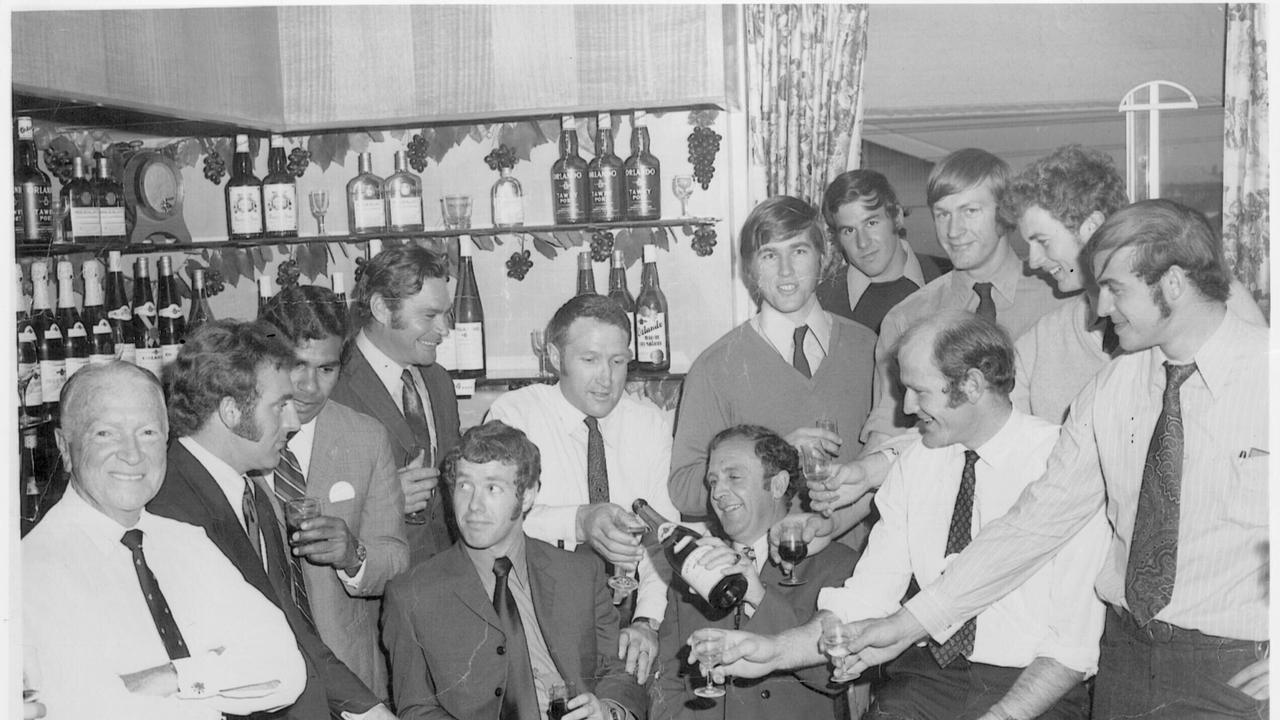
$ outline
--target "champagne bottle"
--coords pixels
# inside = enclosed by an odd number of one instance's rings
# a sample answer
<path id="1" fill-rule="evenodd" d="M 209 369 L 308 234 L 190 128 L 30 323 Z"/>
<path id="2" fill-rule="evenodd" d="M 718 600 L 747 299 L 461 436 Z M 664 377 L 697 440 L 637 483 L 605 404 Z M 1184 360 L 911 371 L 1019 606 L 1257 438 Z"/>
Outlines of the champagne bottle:
<path id="1" fill-rule="evenodd" d="M 257 318 L 261 319 L 265 316 L 267 306 L 273 295 L 271 288 L 271 280 L 269 276 L 262 275 L 257 278 L 258 297 Z"/>
<path id="2" fill-rule="evenodd" d="M 134 332 L 133 314 L 129 296 L 126 289 L 124 276 L 121 267 L 121 253 L 117 251 L 108 251 L 108 273 L 106 283 L 106 300 L 107 314 L 112 330 L 112 339 L 116 354 L 121 361 L 137 364 L 137 338 Z"/>
<path id="3" fill-rule="evenodd" d="M 20 115 L 16 120 L 17 144 L 14 177 L 15 233 L 16 240 L 28 242 L 48 242 L 53 240 L 52 185 L 50 179 L 38 166 L 38 153 L 35 142 L 32 118 Z"/>
<path id="4" fill-rule="evenodd" d="M 383 192 L 383 179 L 372 173 L 371 153 L 358 154 L 359 174 L 348 183 L 347 190 L 349 230 L 352 235 L 382 233 L 386 227 L 386 221 Z"/>
<path id="5" fill-rule="evenodd" d="M 136 365 L 153 373 L 157 378 L 161 377 L 163 362 L 159 336 L 157 328 L 157 314 L 154 294 L 150 280 L 149 262 L 146 257 L 140 257 L 135 262 L 135 273 L 133 285 L 133 330 L 136 341 Z"/>
<path id="6" fill-rule="evenodd" d="M 57 265 L 58 297 L 57 319 L 65 334 L 64 346 L 66 369 L 66 379 L 68 380 L 89 363 L 89 345 L 85 325 L 75 305 L 73 285 L 74 279 L 74 270 L 70 261 L 59 261 Z"/>
<path id="7" fill-rule="evenodd" d="M 66 377 L 66 360 L 63 334 L 50 306 L 48 280 L 48 267 L 45 261 L 37 260 L 31 264 L 31 274 L 33 289 L 32 322 L 37 334 L 37 349 L 44 414 L 48 418 L 57 419 L 61 389 Z"/>
<path id="8" fill-rule="evenodd" d="M 238 134 L 236 138 L 236 146 L 233 162 L 233 170 L 225 190 L 228 234 L 231 239 L 250 239 L 262 237 L 263 232 L 263 202 L 262 183 L 253 173 L 252 159 L 249 152 L 249 142 L 248 135 Z"/>
<path id="9" fill-rule="evenodd" d="M 158 262 L 157 305 L 157 328 L 161 351 L 162 365 L 167 365 L 176 360 L 185 336 L 185 322 L 180 304 L 179 296 L 170 257 L 162 254 Z"/>
<path id="10" fill-rule="evenodd" d="M 561 121 L 561 131 L 559 141 L 559 159 L 552 165 L 553 207 L 554 222 L 558 224 L 573 224 L 584 223 L 588 221 L 589 193 L 587 170 L 587 164 L 579 154 L 579 142 L 572 115 L 563 115 Z"/>
<path id="11" fill-rule="evenodd" d="M 22 287 L 22 269 L 20 264 L 16 264 L 16 275 L 15 292 L 18 346 L 17 350 L 18 372 L 19 377 L 31 376 L 24 395 L 19 402 L 20 411 L 25 407 L 25 416 L 28 421 L 38 421 L 43 415 L 43 401 L 42 384 L 39 376 L 38 337 L 34 327 L 28 307 L 30 300 L 24 293 Z"/>
<path id="12" fill-rule="evenodd" d="M 264 215 L 265 237 L 298 237 L 296 182 L 294 175 L 288 170 L 283 138 L 280 134 L 271 134 L 270 139 L 270 148 L 268 158 L 268 175 L 263 179 L 262 186 L 264 202 Z"/>
<path id="13" fill-rule="evenodd" d="M 101 262 L 95 259 L 85 260 L 82 266 L 82 274 L 84 282 L 84 305 L 82 316 L 85 326 L 90 331 L 88 360 L 90 364 L 101 364 L 113 361 L 115 357 L 113 330 L 103 303 L 103 270 Z"/>
<path id="14" fill-rule="evenodd" d="M 101 233 L 100 212 L 92 184 L 85 176 L 83 159 L 77 155 L 73 160 L 73 178 L 63 186 L 60 193 L 63 216 L 63 236 L 73 242 L 97 241 Z"/>
<path id="15" fill-rule="evenodd" d="M 614 143 L 611 125 L 611 117 L 609 113 L 600 113 L 598 117 L 598 128 L 596 144 L 597 154 L 588 165 L 591 204 L 590 217 L 593 222 L 610 222 L 623 220 L 626 206 L 623 162 L 614 152 Z"/>
<path id="16" fill-rule="evenodd" d="M 127 232 L 123 187 L 121 183 L 113 178 L 111 174 L 110 160 L 105 157 L 97 157 L 97 173 L 92 183 L 99 214 L 100 237 L 103 242 L 125 242 Z"/>
<path id="17" fill-rule="evenodd" d="M 629 328 L 631 358 L 628 368 L 634 370 L 637 364 L 637 335 L 635 327 L 635 302 L 628 288 L 623 253 L 621 249 L 615 249 L 612 254 L 612 263 L 611 267 L 608 297 L 614 300 L 626 314 Z"/>
<path id="18" fill-rule="evenodd" d="M 397 232 L 418 232 L 424 229 L 421 180 L 408 169 L 407 152 L 398 150 L 394 156 L 395 172 L 387 178 L 383 186 L 383 192 L 385 196 L 389 230 Z"/>
<path id="19" fill-rule="evenodd" d="M 203 269 L 197 268 L 192 270 L 192 294 L 191 305 L 185 328 L 187 335 L 193 332 L 200 326 L 214 319 L 209 305 Z"/>
<path id="20" fill-rule="evenodd" d="M 625 181 L 627 205 L 627 218 L 633 220 L 655 220 L 660 218 L 661 175 L 659 161 L 650 151 L 650 139 L 647 124 L 647 114 L 642 111 L 636 111 L 634 119 L 631 138 L 631 154 L 624 163 Z"/>
<path id="21" fill-rule="evenodd" d="M 638 370 L 652 372 L 666 372 L 670 366 L 670 348 L 668 304 L 659 284 L 657 265 L 657 247 L 651 244 L 645 244 L 643 252 L 644 266 L 642 274 L 642 286 L 636 301 L 636 339 L 638 355 Z"/>
<path id="22" fill-rule="evenodd" d="M 459 272 L 453 308 L 454 322 L 453 332 L 457 356 L 455 377 L 465 379 L 483 377 L 486 368 L 484 314 L 473 267 L 473 242 L 468 234 L 459 237 Z"/>
<path id="23" fill-rule="evenodd" d="M 711 570 L 697 566 L 697 559 L 714 549 L 710 546 L 696 544 L 703 536 L 696 531 L 668 520 L 658 513 L 643 499 L 636 499 L 631 508 L 652 530 L 660 543 L 671 568 L 682 577 L 689 586 L 713 607 L 726 611 L 738 604 L 744 598 L 748 588 L 748 580 L 741 572 L 722 576 L 719 570 Z"/>
<path id="24" fill-rule="evenodd" d="M 577 288 L 575 296 L 590 294 L 597 294 L 595 285 L 593 267 L 591 255 L 589 251 L 581 251 L 578 256 L 577 267 Z"/>
<path id="25" fill-rule="evenodd" d="M 332 290 L 334 295 L 334 304 L 337 310 L 341 315 L 346 316 L 349 311 L 348 300 L 345 288 L 345 278 L 343 272 L 333 272 L 331 275 Z"/>
<path id="26" fill-rule="evenodd" d="M 39 446 L 37 425 L 21 429 L 20 477 L 23 490 L 21 519 L 32 524 L 40 515 L 40 508 L 42 495 L 36 465 L 36 457 Z"/>

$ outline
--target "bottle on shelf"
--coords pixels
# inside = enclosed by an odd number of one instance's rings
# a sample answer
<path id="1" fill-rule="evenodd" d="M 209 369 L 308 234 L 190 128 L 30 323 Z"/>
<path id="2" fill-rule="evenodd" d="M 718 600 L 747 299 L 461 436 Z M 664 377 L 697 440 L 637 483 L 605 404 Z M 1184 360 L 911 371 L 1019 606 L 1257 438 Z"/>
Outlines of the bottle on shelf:
<path id="1" fill-rule="evenodd" d="M 590 251 L 584 250 L 579 253 L 577 261 L 577 288 L 575 296 L 590 294 L 597 294 L 595 283 L 593 265 Z"/>
<path id="2" fill-rule="evenodd" d="M 386 216 L 384 203 L 382 178 L 372 173 L 372 162 L 370 153 L 365 152 L 358 155 L 359 173 L 347 185 L 347 196 L 349 232 L 356 235 L 378 233 L 384 232 L 386 228 Z"/>
<path id="3" fill-rule="evenodd" d="M 16 121 L 17 148 L 16 146 L 14 177 L 15 236 L 18 241 L 35 242 L 48 242 L 53 240 L 53 195 L 51 178 L 38 168 L 38 154 L 31 117 L 19 116 Z"/>
<path id="4" fill-rule="evenodd" d="M 96 173 L 92 183 L 99 214 L 100 239 L 105 242 L 124 242 L 127 237 L 127 229 L 123 188 L 122 184 L 112 177 L 110 161 L 107 157 L 98 157 L 96 161 Z"/>
<path id="5" fill-rule="evenodd" d="M 249 151 L 249 140 L 247 134 L 237 134 L 232 173 L 225 188 L 228 234 L 231 239 L 252 239 L 261 237 L 263 233 L 263 205 L 262 182 L 254 175 L 252 160 Z"/>
<path id="6" fill-rule="evenodd" d="M 37 469 L 37 454 L 39 446 L 38 431 L 38 426 L 33 425 L 21 428 L 20 479 L 23 491 L 21 513 L 21 520 L 28 522 L 34 522 L 40 517 L 42 494 Z"/>
<path id="7" fill-rule="evenodd" d="M 74 301 L 74 271 L 71 261 L 58 261 L 56 268 L 58 288 L 57 312 L 56 316 L 60 326 L 64 330 L 65 376 L 68 380 L 89 362 L 89 343 L 85 325 Z"/>
<path id="8" fill-rule="evenodd" d="M 484 314 L 473 266 L 473 241 L 469 235 L 461 235 L 459 239 L 459 262 L 458 279 L 453 306 L 454 326 L 452 331 L 457 357 L 454 376 L 460 379 L 484 377 L 486 366 Z"/>
<path id="9" fill-rule="evenodd" d="M 402 150 L 396 152 L 394 156 L 395 172 L 385 180 L 383 186 L 389 230 L 397 232 L 415 232 L 424 230 L 422 195 L 422 183 L 419 177 L 409 169 L 407 153 Z"/>
<path id="10" fill-rule="evenodd" d="M 563 115 L 561 121 L 561 130 L 559 140 L 559 159 L 552 165 L 553 205 L 553 215 L 555 224 L 580 224 L 588 221 L 590 194 L 587 173 L 587 163 L 579 154 L 579 140 L 572 115 Z"/>
<path id="11" fill-rule="evenodd" d="M 157 378 L 161 377 L 163 362 L 159 336 L 157 326 L 157 313 L 154 293 L 151 285 L 149 263 L 145 256 L 135 260 L 135 272 L 133 286 L 133 330 L 136 341 L 136 365 L 153 373 Z"/>
<path id="12" fill-rule="evenodd" d="M 668 303 L 660 287 L 656 262 L 657 258 L 657 247 L 647 243 L 643 250 L 642 286 L 636 301 L 636 339 L 638 355 L 637 370 L 649 372 L 666 372 L 670 366 L 670 344 Z"/>
<path id="13" fill-rule="evenodd" d="M 191 271 L 192 283 L 192 293 L 190 310 L 187 318 L 185 331 L 188 335 L 196 330 L 200 326 L 214 319 L 209 304 L 205 282 L 204 269 L 196 268 Z"/>
<path id="14" fill-rule="evenodd" d="M 611 117 L 609 113 L 600 113 L 598 117 L 598 127 L 596 145 L 596 155 L 588 165 L 591 204 L 590 217 L 593 222 L 610 222 L 623 220 L 626 206 L 623 162 L 614 152 L 614 143 L 611 125 Z"/>
<path id="15" fill-rule="evenodd" d="M 608 297 L 614 300 L 626 314 L 630 332 L 630 342 L 631 358 L 628 368 L 634 370 L 637 365 L 637 335 L 635 327 L 635 301 L 628 288 L 623 253 L 621 249 L 615 249 L 612 253 L 612 259 L 609 283 Z"/>
<path id="16" fill-rule="evenodd" d="M 162 365 L 168 365 L 177 359 L 178 353 L 185 338 L 185 321 L 180 304 L 180 299 L 170 257 L 162 254 L 158 261 L 157 300 L 157 328 L 161 352 Z"/>
<path id="17" fill-rule="evenodd" d="M 491 200 L 492 220 L 494 227 L 515 227 L 524 225 L 524 201 L 522 185 L 516 178 L 512 177 L 510 168 L 503 167 L 499 169 L 500 176 L 491 189 Z"/>
<path id="18" fill-rule="evenodd" d="M 101 234 L 100 212 L 92 183 L 85 176 L 83 159 L 77 155 L 73 160 L 73 178 L 62 186 L 60 193 L 63 217 L 63 237 L 72 242 L 90 242 L 98 240 Z"/>
<path id="19" fill-rule="evenodd" d="M 84 303 L 82 318 L 89 333 L 89 355 L 88 360 L 90 364 L 100 364 L 110 362 L 115 359 L 115 350 L 113 336 L 113 330 L 104 305 L 103 290 L 103 270 L 101 262 L 95 259 L 85 260 L 82 266 L 82 275 L 84 283 Z"/>
<path id="20" fill-rule="evenodd" d="M 707 553 L 713 551 L 713 546 L 696 544 L 703 536 L 694 530 L 668 520 L 658 513 L 643 499 L 636 499 L 631 508 L 649 527 L 661 545 L 671 568 L 685 580 L 689 587 L 715 608 L 727 610 L 739 604 L 745 596 L 749 582 L 741 572 L 723 576 L 719 569 L 711 570 L 698 566 L 697 560 Z"/>
<path id="21" fill-rule="evenodd" d="M 334 296 L 334 304 L 339 313 L 345 316 L 349 311 L 347 294 L 345 288 L 345 275 L 341 272 L 333 272 L 331 275 L 331 285 Z"/>
<path id="22" fill-rule="evenodd" d="M 121 252 L 112 250 L 108 254 L 108 270 L 106 282 L 106 301 L 107 315 L 112 331 L 112 340 L 116 354 L 121 361 L 137 364 L 137 351 L 138 343 L 134 328 L 132 307 L 121 267 Z"/>
<path id="23" fill-rule="evenodd" d="M 266 275 L 262 275 L 257 278 L 258 299 L 257 314 L 257 318 L 263 318 L 265 314 L 267 306 L 273 295 L 271 288 L 271 278 Z"/>
<path id="24" fill-rule="evenodd" d="M 297 237 L 298 231 L 296 180 L 288 168 L 283 136 L 273 133 L 270 137 L 270 148 L 268 156 L 268 174 L 262 182 L 265 236 L 275 238 L 286 237 Z"/>
<path id="25" fill-rule="evenodd" d="M 19 403 L 20 421 L 34 422 L 40 420 L 43 414 L 43 400 L 42 385 L 39 375 L 38 337 L 28 309 L 30 298 L 23 293 L 22 269 L 20 264 L 16 264 L 16 281 L 15 286 L 18 377 L 29 377 L 25 392 L 20 396 Z"/>
<path id="26" fill-rule="evenodd" d="M 624 163 L 626 198 L 626 215 L 629 220 L 658 220 L 661 216 L 660 200 L 661 192 L 661 174 L 659 161 L 650 151 L 650 139 L 647 124 L 647 113 L 638 110 L 634 117 L 631 139 L 631 154 Z"/>
<path id="27" fill-rule="evenodd" d="M 48 280 L 48 267 L 45 261 L 38 260 L 31 263 L 31 275 L 33 290 L 32 321 L 37 337 L 37 350 L 44 414 L 46 418 L 57 419 L 61 388 L 66 378 L 66 365 L 64 337 L 50 304 Z"/>

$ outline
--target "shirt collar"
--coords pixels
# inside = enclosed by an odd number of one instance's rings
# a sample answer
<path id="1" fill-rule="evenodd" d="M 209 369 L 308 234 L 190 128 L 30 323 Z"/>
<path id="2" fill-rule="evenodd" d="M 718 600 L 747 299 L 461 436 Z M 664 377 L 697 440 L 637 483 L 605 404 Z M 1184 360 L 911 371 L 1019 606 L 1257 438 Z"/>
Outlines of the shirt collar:
<path id="1" fill-rule="evenodd" d="M 1010 460 L 1020 458 L 1025 454 L 1025 448 L 1024 435 L 1019 431 L 1019 427 L 1026 421 L 1027 416 L 1014 407 L 1002 427 L 990 438 L 976 450 L 981 462 L 997 469 Z"/>
<path id="2" fill-rule="evenodd" d="M 227 497 L 237 497 L 243 493 L 246 476 L 239 473 L 227 463 L 203 446 L 191 436 L 184 436 L 178 440 L 207 471 L 222 490 Z"/>
<path id="3" fill-rule="evenodd" d="M 785 353 L 784 348 L 792 348 L 794 332 L 799 325 L 787 318 L 767 304 L 762 304 L 760 312 L 756 315 L 756 328 L 765 339 L 781 354 Z M 828 351 L 833 323 L 829 314 L 815 301 L 803 324 L 809 325 L 810 333 L 817 341 L 825 356 Z"/>
<path id="4" fill-rule="evenodd" d="M 519 586 L 527 590 L 530 589 L 527 562 L 526 541 L 524 533 L 520 531 L 505 555 L 512 561 L 512 570 L 510 574 L 514 575 Z M 464 543 L 460 541 L 460 547 L 471 561 L 482 579 L 482 583 L 488 585 L 482 578 L 496 579 L 493 573 L 494 562 L 499 556 L 490 549 L 479 550 L 471 548 Z"/>
<path id="5" fill-rule="evenodd" d="M 125 549 L 121 541 L 125 533 L 129 529 L 91 505 L 81 495 L 73 483 L 64 494 L 58 505 L 62 512 L 68 515 L 73 525 L 83 531 L 95 546 L 105 553 L 119 552 Z M 145 535 L 154 520 L 144 508 L 141 512 L 139 521 L 133 526 L 143 531 Z"/>
<path id="6" fill-rule="evenodd" d="M 558 383 L 550 389 L 552 410 L 556 418 L 562 423 L 562 427 L 566 433 L 587 432 L 585 421 L 587 414 L 576 407 L 565 397 Z M 604 417 L 597 418 L 603 434 L 618 406 L 615 406 L 614 410 Z M 620 397 L 619 404 L 624 400 Z"/>
<path id="7" fill-rule="evenodd" d="M 395 362 L 373 343 L 364 330 L 360 330 L 356 338 L 356 345 L 386 388 L 399 388 L 401 383 L 401 376 L 406 367 Z"/>
<path id="8" fill-rule="evenodd" d="M 904 239 L 898 240 L 906 255 L 906 261 L 902 272 L 899 276 L 880 278 L 874 281 L 879 284 L 896 280 L 900 277 L 904 277 L 915 282 L 920 288 L 925 285 L 923 273 L 919 260 L 908 242 Z M 851 298 L 860 298 L 873 282 L 868 276 L 851 263 L 848 263 L 848 282 Z"/>
<path id="9" fill-rule="evenodd" d="M 318 417 L 318 415 L 309 422 L 301 425 L 300 429 L 290 436 L 286 447 L 297 456 L 297 448 L 305 447 L 309 448 L 313 447 Z"/>
<path id="10" fill-rule="evenodd" d="M 1241 353 L 1235 340 L 1245 331 L 1246 325 L 1233 312 L 1227 310 L 1218 326 L 1201 347 L 1195 352 L 1194 361 L 1197 367 L 1196 376 L 1198 374 L 1211 394 L 1216 400 L 1228 383 L 1236 365 L 1235 361 Z M 1150 382 L 1153 388 L 1162 391 L 1165 385 L 1166 373 L 1163 365 L 1168 359 L 1159 346 L 1151 348 Z"/>
<path id="11" fill-rule="evenodd" d="M 994 289 L 1009 305 L 1014 303 L 1018 284 L 1023 274 L 1023 263 L 1010 246 L 1003 261 L 990 281 Z M 962 308 L 971 296 L 976 297 L 972 286 L 977 282 L 967 271 L 958 269 L 952 272 L 952 292 Z"/>

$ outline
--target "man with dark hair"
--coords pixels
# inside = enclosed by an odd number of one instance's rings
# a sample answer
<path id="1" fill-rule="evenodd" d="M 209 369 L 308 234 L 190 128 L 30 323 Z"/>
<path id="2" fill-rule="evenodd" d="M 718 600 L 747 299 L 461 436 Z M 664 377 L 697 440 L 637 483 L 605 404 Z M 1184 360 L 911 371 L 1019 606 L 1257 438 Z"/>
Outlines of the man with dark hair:
<path id="1" fill-rule="evenodd" d="M 271 499 L 272 489 L 260 473 L 276 469 L 288 439 L 300 426 L 294 405 L 290 373 L 296 363 L 294 352 L 274 327 L 264 323 L 225 321 L 207 323 L 188 337 L 176 360 L 166 371 L 166 390 L 169 396 L 171 437 L 165 482 L 147 507 L 151 512 L 202 527 L 215 544 L 249 583 L 282 608 L 308 663 L 306 690 L 288 710 L 288 717 L 308 720 L 329 715 L 369 718 L 394 717 L 373 692 L 327 647 L 317 631 L 298 565 L 292 564 Z"/>
<path id="2" fill-rule="evenodd" d="M 925 584 L 946 572 L 951 555 L 962 550 L 974 533 L 1009 509 L 1025 487 L 1040 476 L 1058 435 L 1058 427 L 1014 409 L 1008 397 L 1014 378 L 1014 350 L 1006 332 L 993 322 L 964 311 L 948 310 L 907 330 L 895 347 L 907 410 L 919 419 L 920 437 L 903 451 L 875 498 L 880 517 L 872 532 L 867 550 L 843 588 L 822 590 L 816 606 L 842 623 L 881 617 L 896 610 L 913 577 Z M 868 719 L 914 718 L 925 720 L 1020 718 L 1088 718 L 1088 692 L 1082 681 L 1095 671 L 1104 610 L 1088 583 L 1102 563 L 1107 541 L 1106 519 L 1096 511 L 1087 527 L 1047 566 L 973 621 L 948 628 L 936 644 L 911 648 L 888 668 L 888 681 L 879 686 Z M 727 663 L 746 656 L 740 665 L 728 664 L 725 673 L 753 677 L 765 671 L 818 663 L 821 620 L 772 638 L 734 637 Z M 837 657 L 835 680 L 853 677 Z M 1027 703 L 1013 711 L 1004 706 L 1013 699 Z"/>
<path id="3" fill-rule="evenodd" d="M 446 257 L 413 244 L 387 248 L 366 262 L 353 291 L 352 320 L 358 331 L 353 342 L 348 345 L 342 371 L 330 398 L 381 422 L 391 438 L 407 513 L 421 513 L 425 523 L 406 522 L 411 566 L 449 546 L 452 542 L 444 500 L 435 493 L 439 474 L 436 462 L 458 443 L 459 429 L 457 401 L 449 374 L 436 363 L 436 347 L 450 331 L 452 298 L 448 288 L 448 266 Z"/>
<path id="4" fill-rule="evenodd" d="M 523 519 L 533 506 L 539 489 L 540 453 L 522 432 L 495 420 L 469 429 L 443 463 L 461 541 L 392 581 L 387 590 L 383 637 L 391 655 L 394 697 L 402 718 L 535 719 L 546 717 L 553 685 L 570 684 L 578 689 L 570 694 L 565 720 L 642 720 L 645 715 L 645 694 L 616 658 L 618 621 L 599 559 L 587 554 L 566 552 L 525 535 Z"/>
<path id="5" fill-rule="evenodd" d="M 741 617 L 714 609 L 679 581 L 670 589 L 670 613 L 661 630 L 660 675 L 651 693 L 656 700 L 650 716 L 655 719 L 728 717 L 740 720 L 792 717 L 810 720 L 833 720 L 836 708 L 823 672 L 799 677 L 787 670 L 728 687 L 723 707 L 694 699 L 687 676 L 700 674 L 697 667 L 686 662 L 685 640 L 696 629 L 740 627 L 750 632 L 764 634 L 785 630 L 806 622 L 814 613 L 819 589 L 838 586 L 852 573 L 858 555 L 838 542 L 802 560 L 790 570 L 806 584 L 795 586 L 779 585 L 785 576 L 778 564 L 769 562 L 767 531 L 786 517 L 802 482 L 798 452 L 781 437 L 761 426 L 738 425 L 719 432 L 710 443 L 707 481 L 713 509 L 721 530 L 717 538 L 702 541 L 717 546 L 697 562 L 712 572 L 743 572 L 749 583 Z"/>
<path id="6" fill-rule="evenodd" d="M 823 217 L 843 260 L 836 271 L 819 285 L 816 295 L 824 309 L 860 323 L 878 333 L 885 314 L 904 299 L 938 276 L 941 272 L 929 256 L 918 256 L 906 240 L 902 220 L 905 214 L 894 190 L 884 175 L 873 170 L 859 169 L 840 174 L 827 186 L 822 203 Z"/>
<path id="7" fill-rule="evenodd" d="M 314 286 L 296 286 L 283 289 L 267 305 L 262 319 L 272 324 L 292 347 L 296 362 L 291 371 L 293 400 L 301 428 L 290 436 L 274 472 L 273 486 L 277 512 L 282 516 L 282 503 L 301 497 L 312 497 L 321 502 L 322 516 L 303 521 L 301 531 L 286 539 L 294 546 L 292 562 L 301 572 L 318 632 L 338 657 L 384 700 L 389 690 L 389 678 L 377 635 L 381 598 L 386 582 L 407 568 L 409 552 L 403 529 L 403 499 L 386 430 L 376 421 L 328 399 L 339 377 L 343 341 L 347 334 L 347 319 L 330 289 Z"/>
<path id="8" fill-rule="evenodd" d="M 654 564 L 665 565 L 665 560 L 647 554 L 632 530 L 646 526 L 626 508 L 641 497 L 666 518 L 678 516 L 666 490 L 671 454 L 671 428 L 661 410 L 625 393 L 631 327 L 623 310 L 610 298 L 592 294 L 574 297 L 558 309 L 547 326 L 547 349 L 560 381 L 555 385 L 536 384 L 503 394 L 490 407 L 488 419 L 503 421 L 524 432 L 540 449 L 545 480 L 524 526 L 527 535 L 572 550 L 584 543 L 616 567 L 615 572 L 639 575 L 633 617 L 623 617 L 628 624 L 620 633 L 619 656 L 643 683 L 657 654 L 657 632 L 667 609 L 667 583 Z"/>
<path id="9" fill-rule="evenodd" d="M 1119 210 L 1104 222 L 1085 245 L 1081 262 L 1098 288 L 1098 313 L 1113 320 L 1124 354 L 1106 366 L 1075 399 L 1045 475 L 1030 486 L 1005 517 L 987 525 L 943 575 L 886 620 L 860 625 L 855 649 L 862 648 L 853 670 L 891 658 L 928 633 L 935 637 L 999 600 L 1045 564 L 1103 507 L 1113 530 L 1105 562 L 1095 580 L 1096 593 L 1108 606 L 1092 716 L 1099 720 L 1134 717 L 1266 717 L 1269 709 L 1268 574 L 1269 553 L 1267 392 L 1268 332 L 1225 310 L 1229 279 L 1217 238 L 1199 213 L 1168 200 L 1147 200 Z M 1019 705 L 1006 704 L 1009 716 L 1027 717 Z"/>

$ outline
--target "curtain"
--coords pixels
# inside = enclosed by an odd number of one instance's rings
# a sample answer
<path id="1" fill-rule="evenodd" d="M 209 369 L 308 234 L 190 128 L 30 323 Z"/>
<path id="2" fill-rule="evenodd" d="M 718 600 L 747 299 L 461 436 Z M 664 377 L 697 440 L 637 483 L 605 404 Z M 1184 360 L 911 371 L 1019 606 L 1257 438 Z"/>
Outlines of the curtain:
<path id="1" fill-rule="evenodd" d="M 1223 237 L 1226 260 L 1239 280 L 1251 291 L 1269 318 L 1269 228 L 1268 79 L 1266 59 L 1266 5 L 1260 4 L 1228 4 L 1225 74 Z"/>
<path id="2" fill-rule="evenodd" d="M 763 176 L 763 187 L 752 187 L 752 204 L 773 195 L 795 195 L 817 205 L 828 182 L 841 172 L 858 167 L 862 118 L 862 75 L 866 54 L 868 9 L 866 5 L 774 4 L 744 7 L 747 111 L 750 157 L 755 183 Z"/>

